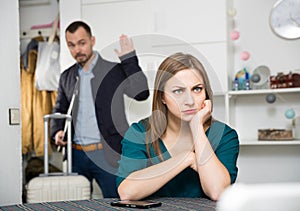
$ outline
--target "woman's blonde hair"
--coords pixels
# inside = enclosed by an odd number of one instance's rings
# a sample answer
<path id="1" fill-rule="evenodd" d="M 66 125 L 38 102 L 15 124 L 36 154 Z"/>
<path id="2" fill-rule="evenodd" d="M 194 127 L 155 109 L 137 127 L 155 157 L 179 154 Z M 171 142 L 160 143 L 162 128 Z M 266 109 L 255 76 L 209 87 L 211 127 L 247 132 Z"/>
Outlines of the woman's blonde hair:
<path id="1" fill-rule="evenodd" d="M 164 89 L 166 82 L 178 72 L 182 70 L 189 69 L 193 69 L 198 71 L 203 80 L 204 84 L 204 88 L 206 93 L 206 99 L 210 99 L 213 107 L 213 94 L 208 77 L 206 71 L 200 61 L 192 55 L 178 52 L 166 58 L 160 65 L 156 75 L 154 86 L 154 90 L 152 108 L 152 113 L 149 119 L 147 126 L 147 136 L 146 134 L 147 151 L 150 158 L 152 157 L 150 153 L 150 146 L 151 144 L 154 150 L 155 156 L 159 156 L 160 160 L 163 160 L 162 154 L 161 150 L 159 146 L 159 138 L 165 133 L 167 124 L 168 124 L 167 119 L 168 111 L 166 106 L 163 102 Z M 211 125 L 211 117 L 205 124 Z"/>

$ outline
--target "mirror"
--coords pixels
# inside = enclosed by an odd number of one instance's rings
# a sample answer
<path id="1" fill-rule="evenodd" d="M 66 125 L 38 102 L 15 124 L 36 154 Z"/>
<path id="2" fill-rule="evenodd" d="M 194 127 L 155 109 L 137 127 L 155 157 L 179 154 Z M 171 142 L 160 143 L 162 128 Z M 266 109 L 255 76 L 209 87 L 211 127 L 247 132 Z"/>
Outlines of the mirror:
<path id="1" fill-rule="evenodd" d="M 272 29 L 275 34 L 282 38 L 289 39 L 295 39 L 300 38 L 300 0 L 278 0 L 274 5 L 271 11 L 270 16 L 270 25 Z"/>

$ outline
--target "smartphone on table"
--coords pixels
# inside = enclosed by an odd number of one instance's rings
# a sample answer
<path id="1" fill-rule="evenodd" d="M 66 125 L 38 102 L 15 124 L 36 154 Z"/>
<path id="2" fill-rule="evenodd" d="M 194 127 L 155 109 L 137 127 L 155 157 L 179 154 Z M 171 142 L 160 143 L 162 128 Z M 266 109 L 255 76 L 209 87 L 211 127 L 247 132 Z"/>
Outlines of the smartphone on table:
<path id="1" fill-rule="evenodd" d="M 114 206 L 122 207 L 137 208 L 146 209 L 154 207 L 158 207 L 162 205 L 162 203 L 161 202 L 157 202 L 149 200 L 145 200 L 141 201 L 137 200 L 118 200 L 120 201 L 115 201 L 111 202 L 111 205 Z"/>

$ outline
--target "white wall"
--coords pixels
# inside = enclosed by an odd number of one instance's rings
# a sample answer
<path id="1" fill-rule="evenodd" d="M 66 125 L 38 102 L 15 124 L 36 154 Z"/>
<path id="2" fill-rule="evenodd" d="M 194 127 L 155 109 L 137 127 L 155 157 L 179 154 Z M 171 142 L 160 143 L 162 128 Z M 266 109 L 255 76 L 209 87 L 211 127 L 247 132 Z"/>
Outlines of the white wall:
<path id="1" fill-rule="evenodd" d="M 48 23 L 54 20 L 58 7 L 56 0 L 52 0 L 50 5 L 45 5 L 22 7 L 19 11 L 19 4 L 18 0 L 1 0 L 0 17 L 0 23 L 3 30 L 0 36 L 0 49 L 1 67 L 2 77 L 0 77 L 0 97 L 1 101 L 0 108 L 0 116 L 2 121 L 0 121 L 0 146 L 1 144 L 0 153 L 0 206 L 12 204 L 17 204 L 22 202 L 22 178 L 21 125 L 9 125 L 9 108 L 20 108 L 20 49 L 26 45 L 27 40 L 21 40 L 24 45 L 20 45 L 20 39 L 19 32 L 28 31 L 32 25 L 36 25 Z"/>
<path id="2" fill-rule="evenodd" d="M 70 54 L 66 44 L 65 39 L 64 31 L 70 22 L 81 19 L 81 0 L 72 0 L 74 1 L 67 0 L 63 0 L 65 1 L 60 1 L 60 6 L 59 10 L 62 11 L 60 18 L 61 34 L 61 45 L 60 60 L 62 72 L 64 70 L 74 63 L 74 60 Z"/>
<path id="3" fill-rule="evenodd" d="M 0 24 L 2 28 L 2 32 L 0 34 L 0 56 L 1 60 L 0 95 L 1 102 L 0 105 L 0 115 L 1 119 L 0 124 L 0 179 L 0 205 L 5 205 L 19 203 L 21 202 L 22 180 L 21 148 L 21 140 L 20 125 L 9 125 L 9 117 L 8 112 L 9 108 L 20 108 L 20 90 L 19 45 L 19 21 L 18 0 L 1 0 L 0 17 Z"/>
<path id="4" fill-rule="evenodd" d="M 233 28 L 240 32 L 240 39 L 233 43 L 235 47 L 235 57 L 234 72 L 244 67 L 246 67 L 252 72 L 254 68 L 260 65 L 265 65 L 269 67 L 272 73 L 283 72 L 287 73 L 291 70 L 300 69 L 300 39 L 290 40 L 280 38 L 273 33 L 270 26 L 269 19 L 270 13 L 273 6 L 277 0 L 234 0 L 234 7 L 238 14 L 233 18 L 235 23 Z M 251 56 L 247 62 L 240 60 L 239 55 L 243 50 L 247 50 Z"/>

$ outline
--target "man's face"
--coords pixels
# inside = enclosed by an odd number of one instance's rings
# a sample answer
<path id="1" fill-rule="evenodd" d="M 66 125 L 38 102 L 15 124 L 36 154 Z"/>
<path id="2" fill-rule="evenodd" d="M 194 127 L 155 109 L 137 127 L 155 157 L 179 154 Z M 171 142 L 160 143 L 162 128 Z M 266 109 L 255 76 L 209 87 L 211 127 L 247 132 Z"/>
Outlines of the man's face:
<path id="1" fill-rule="evenodd" d="M 79 27 L 74 33 L 66 32 L 66 42 L 71 54 L 76 61 L 82 66 L 84 66 L 87 61 L 92 57 L 93 53 L 93 47 L 95 43 L 95 39 L 93 36 L 89 36 L 88 34 L 83 27 Z"/>

